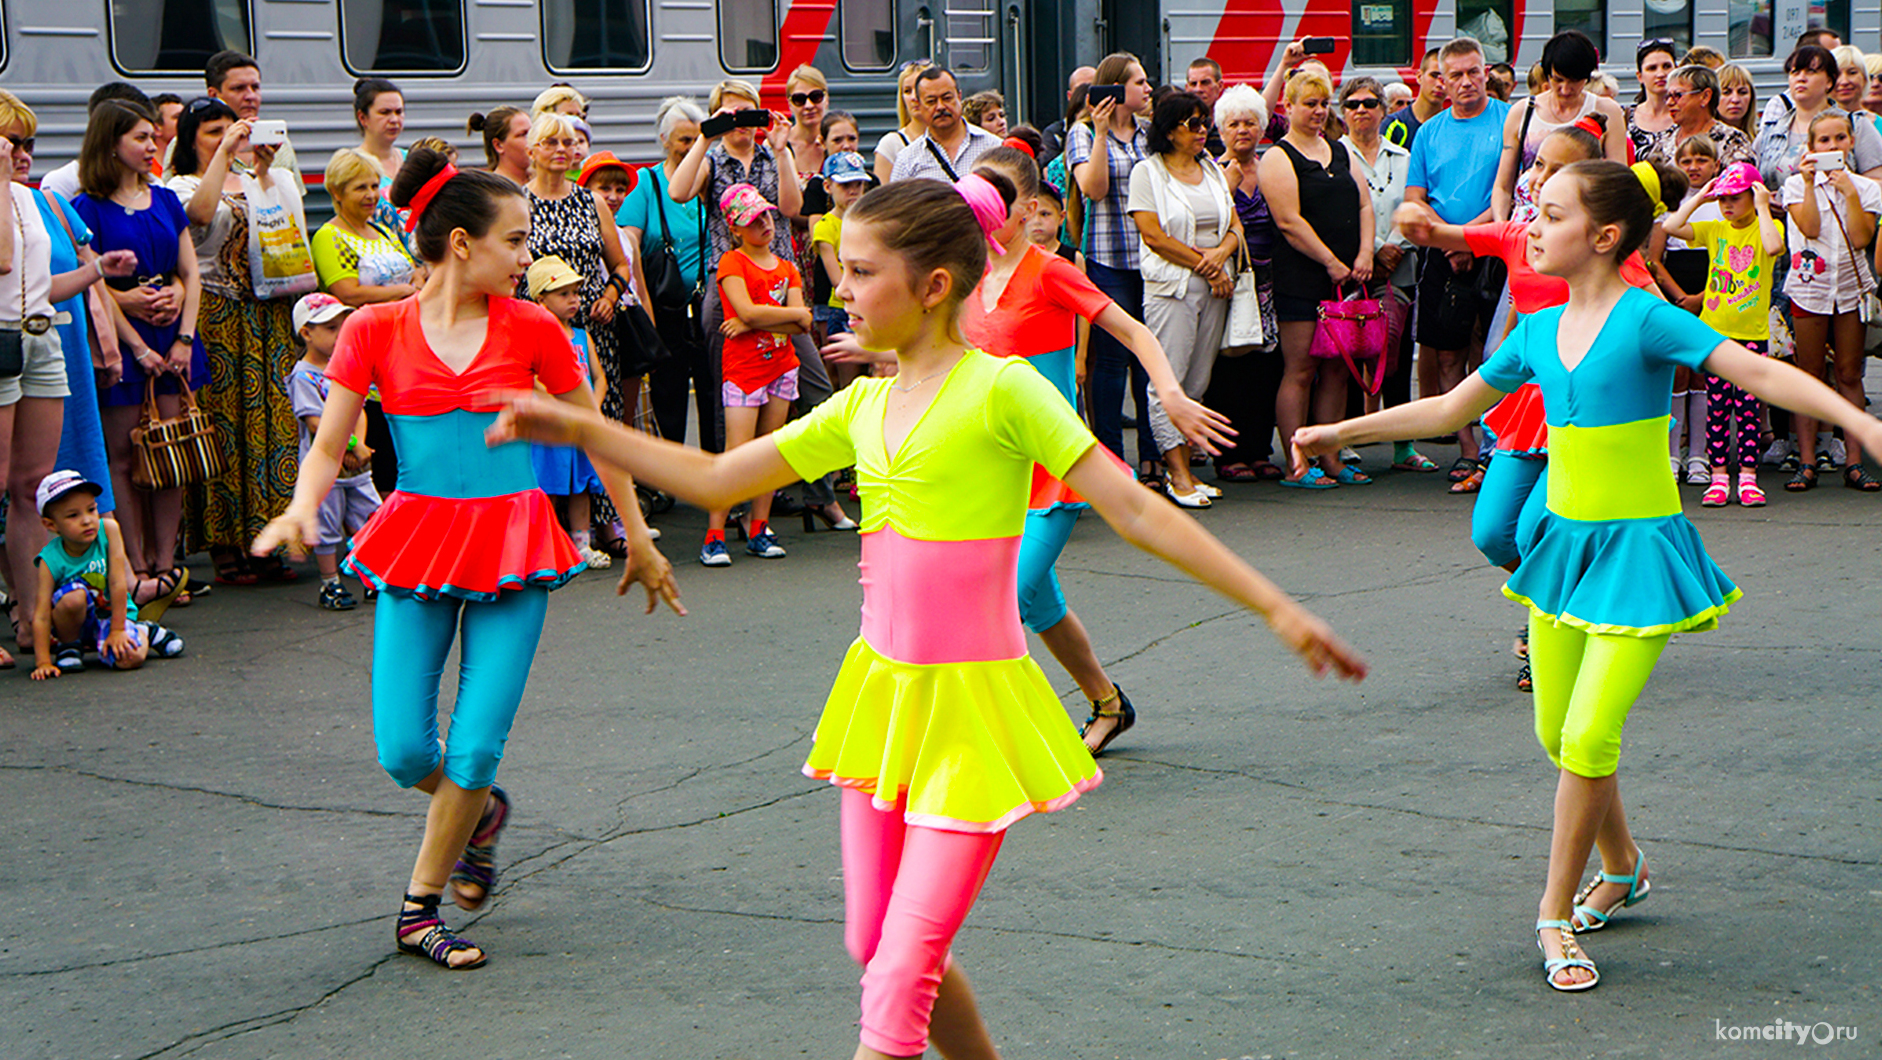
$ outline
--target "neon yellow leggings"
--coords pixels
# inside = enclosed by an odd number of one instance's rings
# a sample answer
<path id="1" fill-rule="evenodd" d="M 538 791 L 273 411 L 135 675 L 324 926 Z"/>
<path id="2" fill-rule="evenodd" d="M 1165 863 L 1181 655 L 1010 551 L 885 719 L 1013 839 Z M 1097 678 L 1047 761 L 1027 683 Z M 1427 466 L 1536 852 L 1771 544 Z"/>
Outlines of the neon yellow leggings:
<path id="1" fill-rule="evenodd" d="M 1537 736 L 1551 760 L 1560 768 L 1584 777 L 1597 778 L 1613 774 L 1618 766 L 1622 730 L 1629 711 L 1647 682 L 1669 636 L 1595 635 L 1531 612 L 1529 649 Z"/>

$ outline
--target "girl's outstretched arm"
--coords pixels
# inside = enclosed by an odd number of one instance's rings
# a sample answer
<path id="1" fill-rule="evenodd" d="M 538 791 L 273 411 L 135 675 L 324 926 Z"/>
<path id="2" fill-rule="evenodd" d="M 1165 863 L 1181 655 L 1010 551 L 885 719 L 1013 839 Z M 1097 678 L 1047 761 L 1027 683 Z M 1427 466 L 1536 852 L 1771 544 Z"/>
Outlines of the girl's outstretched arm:
<path id="1" fill-rule="evenodd" d="M 1726 340 L 1706 358 L 1704 368 L 1769 403 L 1815 419 L 1836 424 L 1859 441 L 1865 452 L 1881 451 L 1882 441 L 1882 422 L 1850 403 L 1819 380 L 1785 362 L 1753 353 L 1738 343 Z"/>
<path id="2" fill-rule="evenodd" d="M 1303 659 L 1317 677 L 1331 672 L 1348 679 L 1361 680 L 1369 669 L 1363 658 L 1337 636 L 1323 620 L 1309 612 L 1186 515 L 1140 485 L 1092 447 L 1072 467 L 1063 480 L 1087 500 L 1125 540 L 1184 571 L 1202 583 L 1262 616 L 1279 640 Z"/>
<path id="3" fill-rule="evenodd" d="M 1335 453 L 1343 446 L 1357 447 L 1377 442 L 1452 434 L 1505 397 L 1474 372 L 1449 392 L 1338 423 L 1308 426 L 1299 429 L 1291 440 L 1296 470 L 1304 471 L 1306 461 L 1316 456 Z"/>
<path id="4" fill-rule="evenodd" d="M 1228 418 L 1188 397 L 1177 380 L 1164 351 L 1154 333 L 1112 301 L 1092 322 L 1104 329 L 1130 350 L 1145 370 L 1173 425 L 1185 437 L 1211 455 L 1218 454 L 1218 447 L 1232 445 L 1235 432 Z"/>
<path id="5" fill-rule="evenodd" d="M 498 401 L 506 406 L 486 433 L 487 444 L 494 445 L 517 440 L 582 447 L 593 459 L 621 469 L 637 481 L 646 483 L 704 509 L 725 509 L 745 499 L 782 488 L 800 477 L 782 457 L 774 440 L 767 435 L 722 454 L 713 454 L 660 439 L 604 419 L 597 411 L 528 391 L 496 395 Z"/>
<path id="6" fill-rule="evenodd" d="M 589 457 L 620 518 L 628 547 L 625 568 L 617 584 L 616 595 L 625 595 L 631 585 L 641 584 L 647 592 L 646 613 L 652 613 L 662 599 L 677 614 L 686 615 L 670 564 L 653 543 L 639 506 L 632 478 L 619 467 L 607 461 L 596 462 L 592 452 Z M 599 399 L 587 385 L 582 385 L 555 397 L 560 404 L 583 414 L 600 418 Z"/>

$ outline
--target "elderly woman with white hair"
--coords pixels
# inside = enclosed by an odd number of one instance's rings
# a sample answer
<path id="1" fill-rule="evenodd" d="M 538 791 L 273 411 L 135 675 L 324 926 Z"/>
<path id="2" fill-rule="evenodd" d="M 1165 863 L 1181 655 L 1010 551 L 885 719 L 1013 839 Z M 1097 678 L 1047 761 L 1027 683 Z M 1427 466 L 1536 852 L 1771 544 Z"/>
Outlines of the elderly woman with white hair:
<path id="1" fill-rule="evenodd" d="M 1269 126 L 1269 113 L 1262 95 L 1246 84 L 1229 87 L 1218 98 L 1214 108 L 1215 123 L 1227 149 L 1220 162 L 1230 190 L 1253 271 L 1266 341 L 1258 347 L 1224 349 L 1217 359 L 1203 403 L 1229 417 L 1237 434 L 1233 445 L 1215 456 L 1215 477 L 1222 482 L 1274 481 L 1285 474 L 1274 460 L 1275 400 L 1281 377 L 1282 363 L 1277 341 L 1279 328 L 1274 314 L 1272 260 L 1277 231 L 1259 185 L 1257 149 Z"/>
<path id="2" fill-rule="evenodd" d="M 641 278 L 638 289 L 646 293 L 646 307 L 672 357 L 654 370 L 649 379 L 649 398 L 659 434 L 670 441 L 685 443 L 689 389 L 697 402 L 702 446 L 714 452 L 715 424 L 722 408 L 712 374 L 702 322 L 704 296 L 711 274 L 705 263 L 709 252 L 703 203 L 697 196 L 684 203 L 673 202 L 669 190 L 675 171 L 699 136 L 706 113 L 696 100 L 676 95 L 665 100 L 656 113 L 656 132 L 665 156 L 661 165 L 644 168 L 634 188 L 616 214 L 616 222 L 631 241 L 641 248 L 636 260 L 643 272 L 651 254 L 657 259 L 672 257 L 686 300 L 665 300 Z"/>
<path id="3" fill-rule="evenodd" d="M 613 323 L 616 306 L 631 288 L 630 264 L 620 242 L 614 218 L 597 197 L 569 179 L 569 170 L 586 140 L 576 118 L 549 110 L 535 115 L 528 136 L 532 173 L 524 188 L 530 219 L 528 250 L 533 259 L 557 255 L 582 277 L 581 306 L 571 325 L 587 332 L 591 360 L 605 376 L 609 396 L 622 391 L 621 364 Z M 618 556 L 625 553 L 622 535 L 609 532 L 617 517 L 605 493 L 594 498 L 593 520 L 605 542 L 600 546 Z M 602 412 L 622 420 L 627 411 L 618 405 Z M 527 285 L 518 279 L 517 298 L 528 298 Z"/>

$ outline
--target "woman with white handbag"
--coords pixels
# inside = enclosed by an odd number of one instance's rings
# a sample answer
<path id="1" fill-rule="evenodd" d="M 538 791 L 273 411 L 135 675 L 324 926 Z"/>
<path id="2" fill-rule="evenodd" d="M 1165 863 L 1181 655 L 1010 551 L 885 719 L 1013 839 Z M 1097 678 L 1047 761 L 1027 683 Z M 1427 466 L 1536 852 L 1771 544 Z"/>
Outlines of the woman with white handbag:
<path id="1" fill-rule="evenodd" d="M 1149 155 L 1132 170 L 1128 208 L 1142 239 L 1141 268 L 1145 286 L 1145 322 L 1163 348 L 1186 397 L 1199 400 L 1206 391 L 1223 336 L 1235 281 L 1233 257 L 1242 247 L 1242 232 L 1225 175 L 1205 150 L 1210 128 L 1208 105 L 1191 93 L 1174 93 L 1156 106 L 1148 136 Z M 1154 386 L 1150 395 L 1149 424 L 1165 464 L 1164 492 L 1179 506 L 1191 509 L 1207 508 L 1220 489 L 1197 482 L 1190 469 L 1191 445 L 1172 423 Z"/>

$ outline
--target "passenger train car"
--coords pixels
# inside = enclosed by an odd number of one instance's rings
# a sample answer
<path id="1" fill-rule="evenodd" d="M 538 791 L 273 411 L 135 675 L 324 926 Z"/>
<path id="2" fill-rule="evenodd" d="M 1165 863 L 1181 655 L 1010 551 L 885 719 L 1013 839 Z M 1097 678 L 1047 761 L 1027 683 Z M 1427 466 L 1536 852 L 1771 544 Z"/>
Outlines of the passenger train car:
<path id="1" fill-rule="evenodd" d="M 1711 46 L 1751 66 L 1764 95 L 1780 85 L 1779 62 L 1807 25 L 1826 24 L 1865 50 L 1878 47 L 1882 9 L 1850 0 L 984 0 L 0 0 L 0 84 L 32 105 L 42 120 L 36 165 L 47 170 L 76 155 L 88 92 L 106 80 L 129 79 L 152 93 L 201 94 L 203 61 L 224 47 L 257 55 L 264 75 L 264 116 L 284 119 L 311 181 L 332 149 L 358 142 L 350 110 L 351 84 L 359 75 L 387 76 L 401 85 L 407 104 L 406 140 L 435 133 L 470 147 L 466 115 L 506 103 L 525 105 L 550 82 L 568 81 L 590 97 L 595 147 L 640 160 L 658 157 L 651 118 L 663 96 L 701 96 L 724 76 L 759 82 L 770 104 L 782 109 L 785 80 L 798 63 L 811 63 L 829 75 L 834 105 L 859 115 L 868 145 L 895 124 L 894 83 L 905 63 L 928 58 L 956 72 L 964 94 L 993 87 L 1006 93 L 1010 120 L 1045 125 L 1061 115 L 1066 72 L 1116 49 L 1141 55 L 1153 80 L 1181 81 L 1190 59 L 1207 54 L 1222 64 L 1230 81 L 1259 81 L 1285 42 L 1309 34 L 1335 37 L 1332 68 L 1397 76 L 1412 69 L 1423 50 L 1462 31 L 1484 41 L 1489 58 L 1527 68 L 1552 33 L 1572 26 L 1590 34 L 1612 59 L 1609 68 L 1628 83 L 1635 44 L 1651 37 Z"/>

